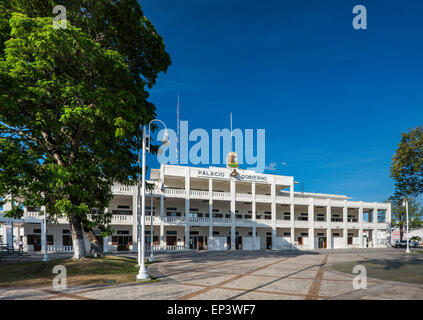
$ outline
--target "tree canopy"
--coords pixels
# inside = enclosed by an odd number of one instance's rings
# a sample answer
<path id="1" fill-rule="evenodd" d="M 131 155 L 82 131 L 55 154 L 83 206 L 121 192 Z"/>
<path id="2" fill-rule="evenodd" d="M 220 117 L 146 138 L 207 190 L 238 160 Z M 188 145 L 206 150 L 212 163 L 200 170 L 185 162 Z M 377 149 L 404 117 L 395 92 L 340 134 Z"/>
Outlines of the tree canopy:
<path id="1" fill-rule="evenodd" d="M 110 1 L 106 0 L 83 0 L 61 1 L 67 10 L 67 29 L 55 29 L 52 25 L 54 1 L 46 0 L 5 0 L 0 7 L 0 193 L 21 200 L 25 205 L 36 206 L 45 205 L 47 211 L 53 218 L 65 214 L 70 221 L 76 259 L 85 255 L 82 238 L 82 228 L 97 226 L 104 232 L 110 232 L 110 215 L 101 213 L 111 198 L 111 185 L 115 182 L 131 184 L 137 171 L 135 165 L 137 157 L 134 151 L 138 146 L 139 125 L 147 123 L 155 116 L 155 107 L 148 99 L 148 88 L 153 86 L 159 73 L 165 72 L 170 64 L 170 58 L 160 37 L 149 20 L 144 16 L 140 4 L 135 0 Z M 87 218 L 92 208 L 98 208 L 100 213 Z M 19 210 L 12 210 L 10 214 L 20 214 Z"/>
<path id="2" fill-rule="evenodd" d="M 402 138 L 399 144 L 395 155 L 394 155 L 391 167 L 391 177 L 395 180 L 396 192 L 402 195 L 416 196 L 419 194 L 423 193 L 423 129 L 421 126 L 402 134 Z"/>

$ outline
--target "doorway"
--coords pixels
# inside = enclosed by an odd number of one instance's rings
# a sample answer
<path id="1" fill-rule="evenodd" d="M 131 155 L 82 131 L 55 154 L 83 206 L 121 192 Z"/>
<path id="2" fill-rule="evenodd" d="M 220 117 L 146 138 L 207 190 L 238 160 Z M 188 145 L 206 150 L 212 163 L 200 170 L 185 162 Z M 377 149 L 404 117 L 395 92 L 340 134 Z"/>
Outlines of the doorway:
<path id="1" fill-rule="evenodd" d="M 176 246 L 177 240 L 177 236 L 166 236 L 166 245 L 169 246 Z"/>
<path id="2" fill-rule="evenodd" d="M 242 250 L 242 236 L 236 236 L 235 242 L 236 250 Z"/>
<path id="3" fill-rule="evenodd" d="M 267 236 L 266 239 L 266 249 L 272 249 L 272 238 L 271 236 Z"/>
<path id="4" fill-rule="evenodd" d="M 192 250 L 198 250 L 198 236 L 190 236 L 189 243 L 189 249 Z"/>
<path id="5" fill-rule="evenodd" d="M 327 247 L 327 238 L 325 237 L 318 237 L 318 249 L 326 249 Z"/>
<path id="6" fill-rule="evenodd" d="M 131 236 L 118 236 L 118 251 L 129 251 L 129 247 L 131 240 Z"/>

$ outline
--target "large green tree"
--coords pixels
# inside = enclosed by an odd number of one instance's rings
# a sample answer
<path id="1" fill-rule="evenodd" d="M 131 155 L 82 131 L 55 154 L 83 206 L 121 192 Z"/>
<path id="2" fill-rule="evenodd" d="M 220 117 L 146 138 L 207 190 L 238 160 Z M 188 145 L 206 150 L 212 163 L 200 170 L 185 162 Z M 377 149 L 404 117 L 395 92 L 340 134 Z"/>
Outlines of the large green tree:
<path id="1" fill-rule="evenodd" d="M 392 227 L 399 229 L 400 233 L 400 240 L 403 240 L 403 236 L 406 231 L 406 207 L 402 204 L 405 198 L 399 194 L 392 195 L 388 200 L 392 205 L 391 211 L 392 213 L 391 220 L 392 218 Z M 409 221 L 409 230 L 420 228 L 423 224 L 423 208 L 421 208 L 419 203 L 414 199 L 416 198 L 408 197 Z"/>
<path id="2" fill-rule="evenodd" d="M 46 0 L 5 0 L 0 5 L 0 194 L 9 196 L 26 205 L 35 206 L 45 205 L 51 219 L 66 216 L 70 222 L 75 260 L 85 256 L 83 232 L 97 226 L 105 233 L 110 233 L 110 215 L 101 212 L 111 199 L 111 185 L 116 182 L 131 184 L 136 173 L 136 150 L 138 146 L 139 126 L 146 123 L 155 116 L 155 106 L 148 101 L 148 88 L 153 86 L 159 73 L 166 71 L 171 62 L 163 41 L 147 18 L 136 0 L 83 0 L 61 1 L 67 10 L 67 29 L 55 29 L 52 25 L 54 1 Z M 8 214 L 17 216 L 22 212 L 14 207 Z M 98 212 L 92 212 L 92 208 L 99 208 Z"/>
<path id="3" fill-rule="evenodd" d="M 395 180 L 395 184 L 397 192 L 403 195 L 416 196 L 419 194 L 423 193 L 423 128 L 420 126 L 406 133 L 402 133 L 402 137 L 392 161 L 391 168 L 391 177 Z"/>

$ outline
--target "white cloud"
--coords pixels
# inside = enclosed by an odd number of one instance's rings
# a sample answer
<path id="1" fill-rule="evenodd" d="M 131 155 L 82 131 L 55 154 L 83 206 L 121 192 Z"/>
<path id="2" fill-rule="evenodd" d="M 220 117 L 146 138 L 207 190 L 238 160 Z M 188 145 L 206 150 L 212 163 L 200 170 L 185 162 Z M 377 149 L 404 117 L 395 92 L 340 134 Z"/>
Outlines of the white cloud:
<path id="1" fill-rule="evenodd" d="M 283 166 L 287 166 L 287 164 L 288 163 L 284 162 L 279 163 Z"/>
<path id="2" fill-rule="evenodd" d="M 277 163 L 271 162 L 273 163 L 270 163 L 267 167 L 266 165 L 265 169 L 271 171 L 275 171 L 276 169 Z"/>

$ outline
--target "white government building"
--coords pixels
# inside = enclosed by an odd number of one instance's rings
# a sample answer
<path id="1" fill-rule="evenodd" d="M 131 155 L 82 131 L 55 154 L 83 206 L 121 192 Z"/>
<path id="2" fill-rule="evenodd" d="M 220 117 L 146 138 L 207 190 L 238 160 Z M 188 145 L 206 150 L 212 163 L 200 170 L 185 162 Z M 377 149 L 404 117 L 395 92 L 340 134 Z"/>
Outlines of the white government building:
<path id="1" fill-rule="evenodd" d="M 390 244 L 391 203 L 352 201 L 347 196 L 315 193 L 294 192 L 294 177 L 268 174 L 260 174 L 250 171 L 238 169 L 238 177 L 231 176 L 232 170 L 227 168 L 215 167 L 204 168 L 162 164 L 160 169 L 152 169 L 149 182 L 155 185 L 154 191 L 146 195 L 146 238 L 147 250 L 150 250 L 150 231 L 153 224 L 154 250 L 246 250 L 329 249 L 385 247 Z M 105 252 L 124 251 L 136 251 L 137 227 L 137 214 L 136 209 L 137 187 L 116 185 L 113 188 L 114 197 L 106 210 L 112 213 L 113 235 L 103 239 L 98 233 Z M 43 216 L 39 216 L 39 208 L 24 208 L 24 217 L 19 220 L 10 220 L 0 216 L 1 230 L 1 242 L 9 244 L 13 242 L 15 247 L 22 246 L 24 251 L 42 251 Z M 69 224 L 63 219 L 55 223 L 47 223 L 47 252 L 65 252 L 72 251 L 72 242 Z M 91 247 L 86 240 L 87 251 Z M 151 208 L 151 193 L 153 204 Z"/>

